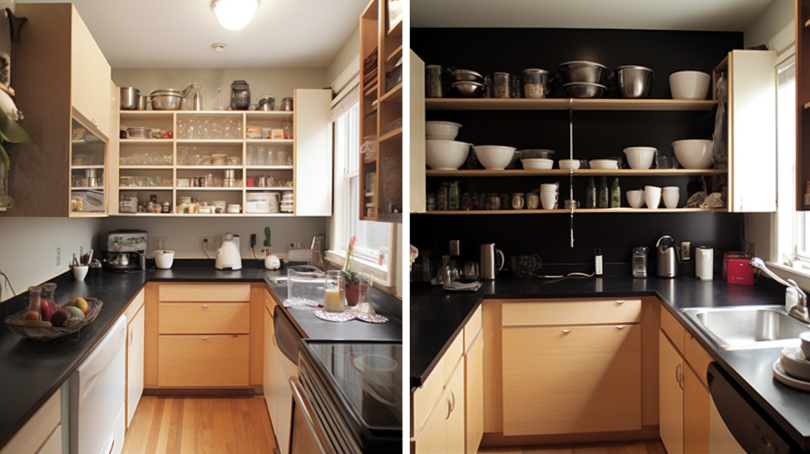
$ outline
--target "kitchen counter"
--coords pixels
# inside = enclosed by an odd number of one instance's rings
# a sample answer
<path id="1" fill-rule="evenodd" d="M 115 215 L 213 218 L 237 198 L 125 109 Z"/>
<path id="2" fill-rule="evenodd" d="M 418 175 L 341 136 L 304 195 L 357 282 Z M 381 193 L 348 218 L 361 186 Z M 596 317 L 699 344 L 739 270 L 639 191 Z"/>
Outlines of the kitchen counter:
<path id="1" fill-rule="evenodd" d="M 265 282 L 281 303 L 286 299 L 286 287 L 274 284 L 271 279 L 286 275 L 286 268 L 274 271 L 251 267 L 247 261 L 241 271 L 218 271 L 209 264 L 185 267 L 175 262 L 175 268 L 168 270 L 152 270 L 119 274 L 106 272 L 100 277 L 88 277 L 82 282 L 73 281 L 69 272 L 58 277 L 55 281 L 58 285 L 55 302 L 60 306 L 76 296 L 94 297 L 103 301 L 104 305 L 96 320 L 82 329 L 79 333 L 45 343 L 38 344 L 8 330 L 5 323 L 0 323 L 0 415 L 0 450 L 10 439 L 62 384 L 92 351 L 100 339 L 125 311 L 130 301 L 147 282 Z M 372 306 L 380 313 L 389 317 L 390 321 L 384 324 L 370 324 L 359 321 L 333 323 L 318 319 L 308 310 L 283 308 L 290 317 L 303 337 L 326 340 L 381 340 L 402 341 L 401 300 L 371 288 L 370 297 Z M 1 304 L 6 316 L 24 309 L 22 298 L 18 297 Z"/>
<path id="2" fill-rule="evenodd" d="M 773 378 L 772 365 L 779 359 L 781 348 L 728 351 L 719 350 L 692 325 L 679 310 L 683 308 L 759 305 L 785 305 L 781 285 L 771 291 L 763 285 L 752 286 L 728 284 L 723 280 L 700 281 L 690 277 L 667 279 L 652 277 L 642 279 L 620 276 L 606 276 L 599 278 L 575 278 L 547 281 L 506 277 L 486 282 L 477 293 L 452 293 L 443 291 L 440 287 L 412 285 L 410 306 L 411 322 L 411 386 L 418 387 L 423 383 L 452 341 L 480 304 L 487 299 L 532 298 L 632 297 L 655 296 L 664 302 L 664 307 L 677 317 L 713 358 L 790 437 L 805 449 L 810 449 L 810 394 L 782 385 Z"/>

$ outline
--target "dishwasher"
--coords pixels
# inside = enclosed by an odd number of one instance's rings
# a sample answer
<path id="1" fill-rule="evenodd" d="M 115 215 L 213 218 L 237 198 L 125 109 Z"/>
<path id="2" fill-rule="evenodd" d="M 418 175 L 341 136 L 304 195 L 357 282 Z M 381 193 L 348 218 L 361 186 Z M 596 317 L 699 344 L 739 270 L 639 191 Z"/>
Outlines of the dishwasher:
<path id="1" fill-rule="evenodd" d="M 126 316 L 121 316 L 99 342 L 96 347 L 71 376 L 69 388 L 70 442 L 70 454 L 121 454 L 125 433 L 125 401 L 126 359 L 125 343 L 127 327 Z"/>
<path id="2" fill-rule="evenodd" d="M 709 366 L 707 376 L 711 396 L 710 421 L 710 454 L 758 453 L 791 454 L 808 453 L 799 446 L 767 415 L 759 407 L 716 363 L 712 362 Z"/>

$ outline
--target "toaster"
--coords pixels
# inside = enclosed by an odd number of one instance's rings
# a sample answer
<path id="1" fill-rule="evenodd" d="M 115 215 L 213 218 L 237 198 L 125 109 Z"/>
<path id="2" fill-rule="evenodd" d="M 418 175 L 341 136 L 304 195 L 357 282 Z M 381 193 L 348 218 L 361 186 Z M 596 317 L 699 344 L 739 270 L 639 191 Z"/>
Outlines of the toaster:
<path id="1" fill-rule="evenodd" d="M 138 204 L 138 197 L 122 197 L 119 202 L 119 213 L 136 213 Z"/>
<path id="2" fill-rule="evenodd" d="M 727 282 L 733 284 L 754 285 L 754 268 L 749 263 L 748 259 L 733 258 L 728 260 Z"/>

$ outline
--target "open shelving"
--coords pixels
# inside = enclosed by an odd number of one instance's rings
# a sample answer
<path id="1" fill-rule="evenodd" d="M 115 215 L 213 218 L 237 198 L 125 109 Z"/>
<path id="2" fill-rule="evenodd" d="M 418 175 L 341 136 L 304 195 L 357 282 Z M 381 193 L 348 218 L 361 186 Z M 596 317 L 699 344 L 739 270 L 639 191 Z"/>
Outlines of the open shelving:
<path id="1" fill-rule="evenodd" d="M 717 212 L 728 212 L 727 208 L 661 208 L 655 209 L 622 207 L 624 208 L 575 208 L 573 212 L 577 214 L 614 214 L 618 213 L 627 214 L 653 214 L 676 213 Z M 532 210 L 526 209 L 509 209 L 507 210 L 439 210 L 427 211 L 423 214 L 436 215 L 509 215 L 532 214 L 571 214 L 572 210 L 568 209 L 551 209 L 547 210 L 543 209 Z"/>

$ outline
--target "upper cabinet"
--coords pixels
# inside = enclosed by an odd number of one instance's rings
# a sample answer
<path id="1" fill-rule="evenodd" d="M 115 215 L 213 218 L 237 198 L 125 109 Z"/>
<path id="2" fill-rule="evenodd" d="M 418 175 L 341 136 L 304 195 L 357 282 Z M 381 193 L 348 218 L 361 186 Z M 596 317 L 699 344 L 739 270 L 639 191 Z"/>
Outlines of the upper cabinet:
<path id="1" fill-rule="evenodd" d="M 117 97 L 110 84 L 111 69 L 72 4 L 19 4 L 16 15 L 28 18 L 23 40 L 15 48 L 16 103 L 26 116 L 20 123 L 37 142 L 16 147 L 12 153 L 9 177 L 11 194 L 16 200 L 15 207 L 7 211 L 7 216 L 103 216 L 107 214 L 107 167 L 109 151 L 111 97 Z"/>

